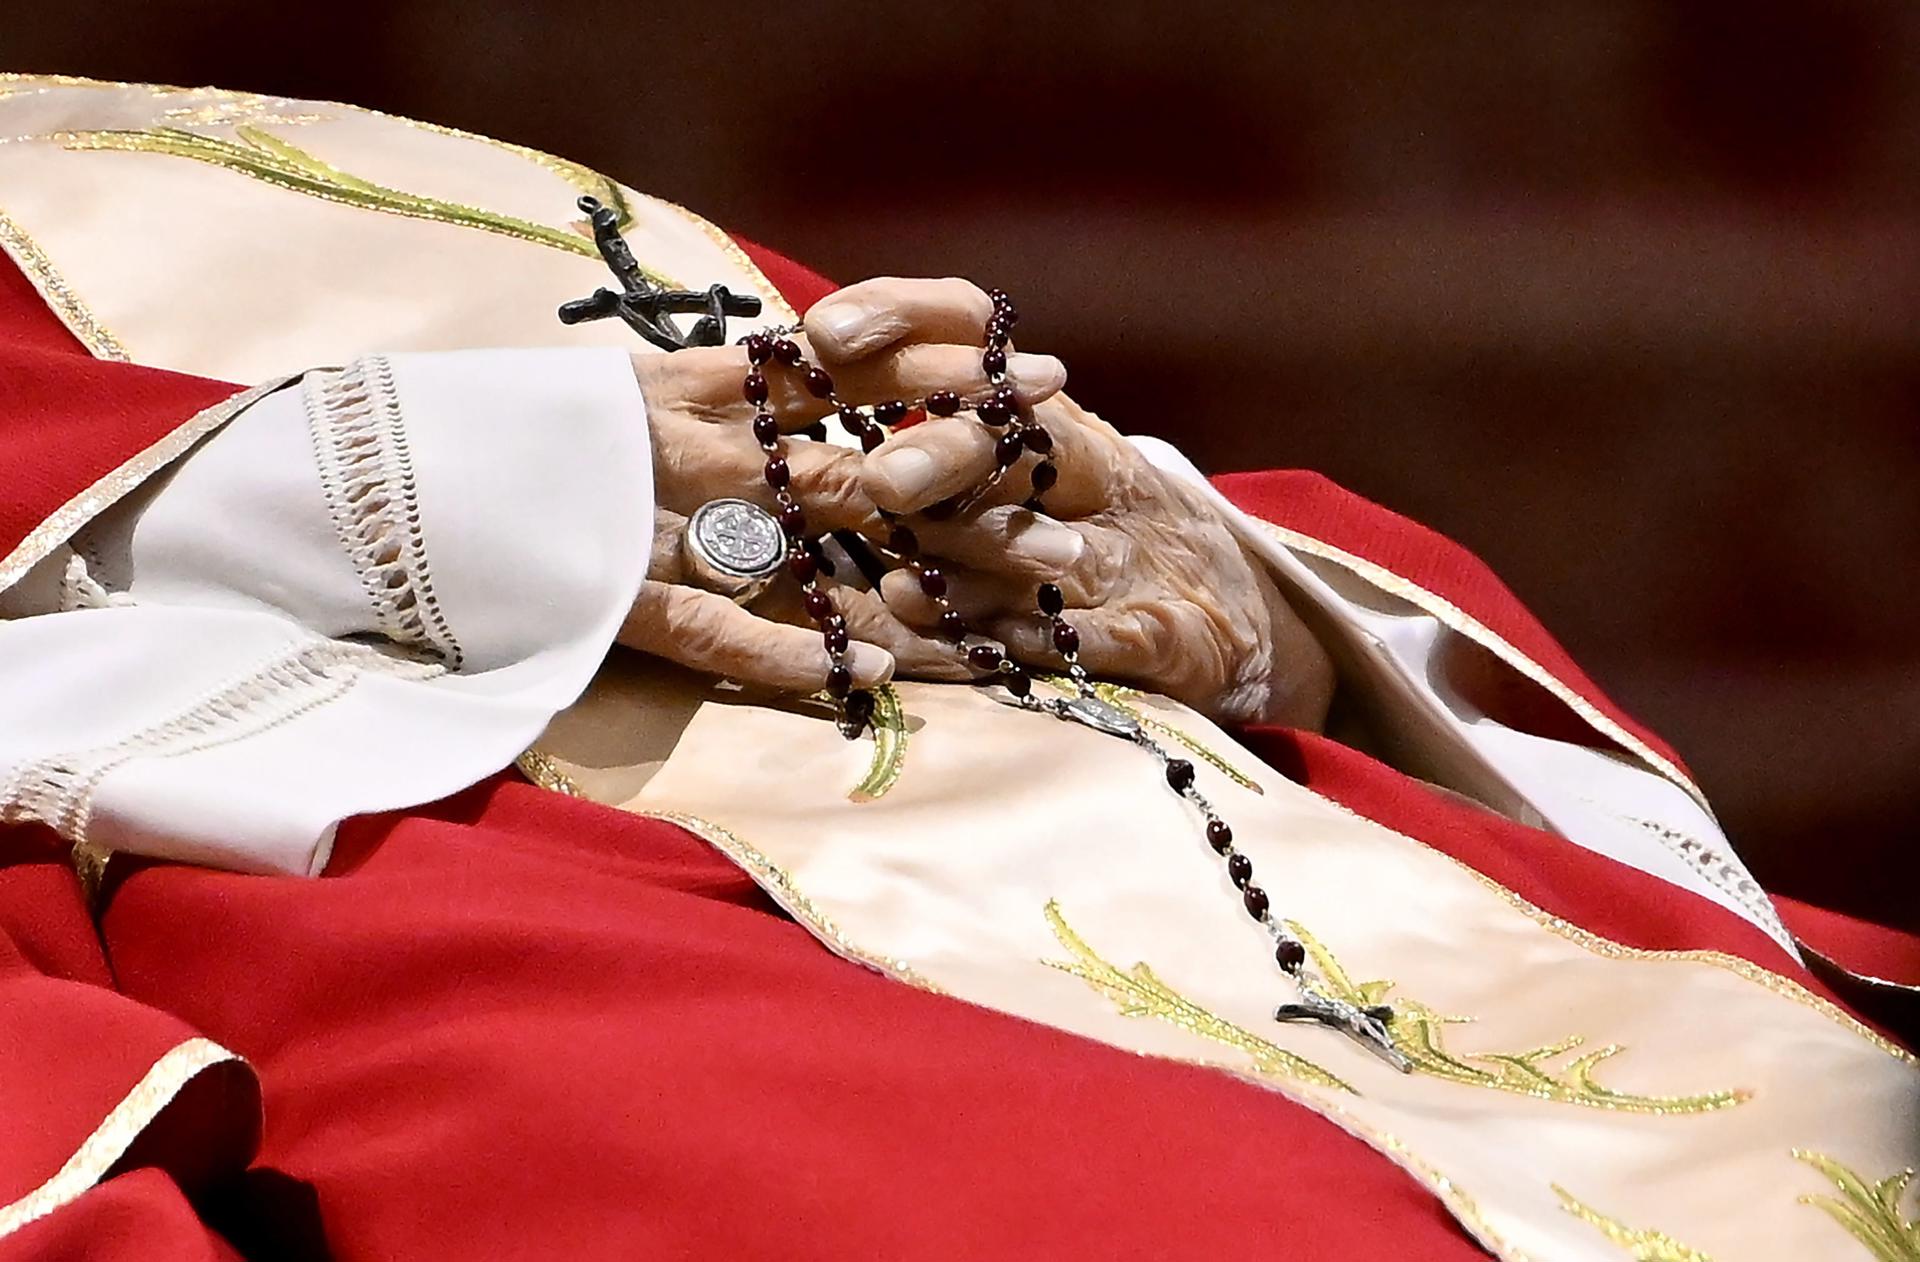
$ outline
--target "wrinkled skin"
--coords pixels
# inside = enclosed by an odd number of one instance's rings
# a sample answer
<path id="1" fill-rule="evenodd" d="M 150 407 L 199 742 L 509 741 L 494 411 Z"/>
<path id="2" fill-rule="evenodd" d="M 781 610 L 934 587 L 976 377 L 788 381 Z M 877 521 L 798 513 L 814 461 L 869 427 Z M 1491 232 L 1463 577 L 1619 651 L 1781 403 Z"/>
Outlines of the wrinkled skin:
<path id="1" fill-rule="evenodd" d="M 928 520 L 921 510 L 984 485 L 992 471 L 994 434 L 966 413 L 904 429 L 871 455 L 799 442 L 788 444 L 796 495 L 818 528 L 852 528 L 885 538 L 876 507 L 901 516 L 920 537 L 926 560 L 948 575 L 950 599 L 973 627 L 1031 663 L 1059 662 L 1034 599 L 1040 582 L 1058 583 L 1081 639 L 1080 659 L 1094 675 L 1149 685 L 1221 721 L 1317 726 L 1324 716 L 1334 677 L 1326 654 L 1205 493 L 1160 472 L 1110 426 L 1060 393 L 1065 371 L 1052 357 L 1018 354 L 1011 357 L 1009 379 L 1054 440 L 1060 482 L 1045 497 L 1047 516 L 1016 506 L 1030 494 L 1031 454 L 997 485 L 946 521 Z M 827 659 L 784 583 L 748 611 L 677 582 L 678 530 L 693 507 L 724 494 L 770 503 L 738 387 L 746 366 L 738 347 L 635 358 L 653 426 L 661 522 L 654 569 L 621 641 L 701 669 L 781 688 L 817 688 Z M 991 307 L 984 293 L 964 281 L 879 279 L 848 287 L 814 306 L 803 325 L 811 354 L 834 374 L 843 396 L 863 403 L 951 388 L 970 400 L 985 394 L 978 341 Z M 857 641 L 851 665 L 865 684 L 899 674 L 936 680 L 972 677 L 954 646 L 924 633 L 939 613 L 904 569 L 889 575 L 877 594 L 839 587 L 834 594 Z M 802 426 L 821 414 L 819 404 L 792 389 L 774 400 L 783 425 Z"/>

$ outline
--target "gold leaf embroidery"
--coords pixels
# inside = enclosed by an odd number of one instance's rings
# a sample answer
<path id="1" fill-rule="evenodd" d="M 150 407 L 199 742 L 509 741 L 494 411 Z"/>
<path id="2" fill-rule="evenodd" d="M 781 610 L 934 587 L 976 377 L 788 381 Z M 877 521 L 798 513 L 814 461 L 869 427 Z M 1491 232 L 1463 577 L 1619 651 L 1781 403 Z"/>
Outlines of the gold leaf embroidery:
<path id="1" fill-rule="evenodd" d="M 1797 1149 L 1791 1155 L 1820 1171 L 1837 1187 L 1840 1197 L 1808 1194 L 1798 1198 L 1800 1203 L 1820 1208 L 1867 1249 L 1878 1262 L 1920 1262 L 1920 1220 L 1903 1220 L 1900 1204 L 1916 1173 L 1909 1168 L 1870 1184 L 1845 1165 L 1825 1154 Z"/>
<path id="2" fill-rule="evenodd" d="M 1048 901 L 1043 912 L 1056 939 L 1074 957 L 1072 962 L 1042 960 L 1046 965 L 1078 978 L 1115 1004 L 1122 1015 L 1132 1017 L 1150 1016 L 1246 1053 L 1259 1073 L 1294 1079 L 1350 1093 L 1353 1088 L 1329 1072 L 1185 998 L 1161 979 L 1142 961 L 1124 970 L 1101 957 L 1067 922 L 1056 899 Z"/>
<path id="3" fill-rule="evenodd" d="M 1242 788 L 1264 796 L 1264 789 L 1235 766 L 1196 738 L 1180 729 L 1147 714 L 1128 700 L 1140 695 L 1139 691 L 1116 683 L 1097 680 L 1093 685 L 1095 693 L 1101 701 L 1122 711 L 1147 730 L 1181 745 Z M 1070 698 L 1079 692 L 1070 679 L 1063 675 L 1049 674 L 1036 676 L 1042 682 Z"/>
<path id="4" fill-rule="evenodd" d="M 1662 1232 L 1630 1229 L 1615 1219 L 1605 1216 L 1580 1201 L 1555 1183 L 1552 1187 L 1566 1211 L 1602 1232 L 1609 1240 L 1625 1249 L 1636 1262 L 1713 1262 L 1709 1254 L 1690 1248 Z"/>
<path id="5" fill-rule="evenodd" d="M 466 227 L 597 259 L 599 250 L 579 224 L 556 227 L 489 210 L 394 189 L 348 174 L 263 128 L 240 123 L 229 140 L 177 127 L 65 132 L 54 137 L 68 151 L 116 151 L 166 155 L 204 162 L 290 191 L 372 211 Z M 550 158 L 540 164 L 614 209 L 622 227 L 631 221 L 631 210 L 620 185 L 578 164 Z M 678 287 L 669 277 L 641 268 L 649 280 L 664 287 Z"/>
<path id="6" fill-rule="evenodd" d="M 848 796 L 855 802 L 873 801 L 886 794 L 899 779 L 904 766 L 908 735 L 904 712 L 898 693 L 890 684 L 880 684 L 871 689 L 875 702 L 872 724 L 875 746 L 867 775 Z"/>
<path id="7" fill-rule="evenodd" d="M 1576 1034 L 1544 1046 L 1513 1053 L 1458 1053 L 1447 1048 L 1444 1027 L 1468 1023 L 1472 1018 L 1444 1015 L 1415 1000 L 1401 997 L 1390 1002 L 1395 1014 L 1389 1028 L 1396 1047 L 1413 1062 L 1415 1071 L 1466 1085 L 1498 1090 L 1587 1107 L 1659 1115 L 1685 1115 L 1712 1112 L 1744 1103 L 1752 1093 L 1738 1089 L 1683 1096 L 1649 1096 L 1613 1090 L 1595 1081 L 1595 1068 L 1624 1049 L 1613 1043 L 1586 1051 L 1558 1067 L 1550 1063 L 1584 1046 L 1586 1037 Z M 1299 924 L 1289 921 L 1287 927 L 1307 948 L 1330 994 L 1364 1007 L 1386 1003 L 1395 983 L 1386 980 L 1355 983 L 1329 949 Z"/>

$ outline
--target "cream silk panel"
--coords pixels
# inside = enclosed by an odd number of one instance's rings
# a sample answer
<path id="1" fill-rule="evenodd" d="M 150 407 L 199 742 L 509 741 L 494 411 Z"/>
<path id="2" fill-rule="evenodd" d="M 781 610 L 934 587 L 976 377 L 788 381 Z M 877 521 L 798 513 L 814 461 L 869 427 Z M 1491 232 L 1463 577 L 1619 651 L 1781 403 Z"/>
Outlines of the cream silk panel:
<path id="1" fill-rule="evenodd" d="M 694 215 L 543 154 L 348 106 L 290 101 L 211 89 L 182 90 L 33 76 L 0 77 L 0 241 L 95 354 L 245 383 L 379 351 L 555 346 L 637 346 L 638 339 L 617 320 L 562 327 L 555 308 L 612 282 L 574 202 L 584 193 L 623 198 L 632 214 L 625 233 L 642 264 L 700 289 L 716 282 L 770 298 L 760 324 L 790 319 L 791 313 L 726 235 Z"/>
<path id="2" fill-rule="evenodd" d="M 583 704 L 556 720 L 532 769 L 560 787 L 683 824 L 729 853 L 833 950 L 897 978 L 1141 1053 L 1215 1066 L 1301 1102 L 1378 1148 L 1433 1191 L 1488 1248 L 1504 1259 L 1718 1258 L 1725 1262 L 1870 1257 L 1803 1195 L 1833 1190 L 1800 1153 L 1820 1154 L 1877 1178 L 1920 1163 L 1920 1070 L 1914 1059 L 1805 990 L 1732 957 L 1623 949 L 1548 916 L 1432 848 L 1364 819 L 1273 772 L 1202 717 L 1171 702 L 1137 695 L 1130 704 L 1213 755 L 1257 789 L 1200 760 L 1200 787 L 1230 822 L 1284 917 L 1298 921 L 1356 994 L 1397 1005 L 1396 1039 L 1422 1068 L 1403 1076 L 1337 1032 L 1272 1021 L 1273 1005 L 1293 998 L 1264 933 L 1246 917 L 1192 810 L 1167 790 L 1151 757 L 1120 740 L 1000 704 L 979 690 L 902 683 L 898 749 L 886 776 L 872 776 L 875 742 L 842 740 L 823 710 L 748 704 L 622 657 Z M 1623 1239 L 1677 1241 L 1669 1251 L 1627 1252 Z"/>

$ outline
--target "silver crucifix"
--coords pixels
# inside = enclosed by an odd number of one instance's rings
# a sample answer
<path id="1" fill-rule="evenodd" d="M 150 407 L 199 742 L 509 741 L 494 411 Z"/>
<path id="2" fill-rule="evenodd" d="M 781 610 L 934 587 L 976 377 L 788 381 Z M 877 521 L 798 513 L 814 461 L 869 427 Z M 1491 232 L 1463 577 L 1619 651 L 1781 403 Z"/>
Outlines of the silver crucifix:
<path id="1" fill-rule="evenodd" d="M 1301 982 L 1301 1002 L 1279 1005 L 1273 1016 L 1279 1022 L 1313 1022 L 1339 1030 L 1363 1045 L 1402 1073 L 1412 1072 L 1412 1062 L 1394 1045 L 1389 1024 L 1393 1016 L 1391 1007 L 1381 1006 L 1362 1007 L 1344 1000 L 1325 996 Z"/>

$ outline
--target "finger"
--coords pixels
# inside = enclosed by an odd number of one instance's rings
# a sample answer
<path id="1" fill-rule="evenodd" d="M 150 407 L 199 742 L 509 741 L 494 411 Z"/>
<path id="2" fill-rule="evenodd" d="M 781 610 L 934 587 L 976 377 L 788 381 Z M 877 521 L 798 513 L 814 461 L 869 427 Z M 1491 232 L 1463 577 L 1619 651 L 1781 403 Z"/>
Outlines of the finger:
<path id="1" fill-rule="evenodd" d="M 938 390 L 951 390 L 970 402 L 984 399 L 993 389 L 982 366 L 979 346 L 944 344 L 907 344 L 895 350 L 835 368 L 827 382 L 843 401 L 856 404 L 922 399 Z M 737 348 L 693 348 L 674 353 L 675 372 L 652 386 L 651 398 L 669 398 L 708 421 L 739 422 L 756 411 L 742 392 L 747 370 L 744 352 Z M 791 432 L 831 413 L 833 405 L 807 386 L 806 370 L 771 361 L 763 369 L 769 393 L 767 409 L 777 417 L 783 430 Z M 1060 360 L 1049 355 L 1013 354 L 1008 359 L 1004 380 L 1022 404 L 1030 407 L 1054 396 L 1066 383 L 1066 369 Z"/>
<path id="2" fill-rule="evenodd" d="M 936 567 L 946 587 L 944 600 L 972 625 L 980 625 L 986 620 L 1032 609 L 1034 601 L 1034 583 L 979 572 L 944 562 Z M 920 577 L 913 570 L 903 568 L 887 573 L 878 587 L 888 609 L 901 621 L 918 629 L 935 627 L 945 606 L 926 593 Z"/>
<path id="3" fill-rule="evenodd" d="M 960 278 L 916 279 L 881 277 L 851 285 L 819 301 L 807 313 L 803 326 L 811 344 L 825 364 L 844 364 L 900 342 L 980 344 L 993 310 L 989 296 L 977 286 Z"/>
<path id="4" fill-rule="evenodd" d="M 649 559 L 647 578 L 664 583 L 676 583 L 684 580 L 684 570 L 682 547 L 687 521 L 687 517 L 656 506 L 654 534 Z"/>
<path id="5" fill-rule="evenodd" d="M 1205 613 L 1190 602 L 1167 600 L 1120 609 L 1109 608 L 1078 610 L 1067 618 L 1079 636 L 1078 661 L 1093 674 L 1151 682 L 1157 691 L 1176 697 L 1203 695 L 1231 674 Z M 1053 644 L 1051 620 L 1035 615 L 999 619 L 987 624 L 987 632 L 1000 640 L 1016 658 L 1032 662 L 1063 660 Z"/>
<path id="6" fill-rule="evenodd" d="M 836 606 L 847 620 L 850 635 L 888 651 L 895 659 L 895 675 L 924 679 L 956 681 L 971 679 L 975 673 L 966 664 L 964 650 L 948 641 L 921 634 L 900 619 L 885 600 L 876 592 L 837 588 L 833 593 Z"/>
<path id="7" fill-rule="evenodd" d="M 896 514 L 915 513 L 949 498 L 963 497 L 985 484 L 998 467 L 997 446 L 1003 431 L 989 428 L 970 415 L 928 420 L 896 433 L 871 453 L 863 468 L 863 485 L 875 504 Z M 1110 438 L 1056 412 L 1041 423 L 1052 443 L 1046 455 L 1058 472 L 1058 482 L 1044 494 L 1048 508 L 1053 514 L 1077 518 L 1107 505 L 1117 474 L 1117 452 Z M 1031 470 L 1039 459 L 1028 453 L 979 499 L 980 506 L 1023 501 L 1032 495 Z"/>
<path id="8" fill-rule="evenodd" d="M 785 691 L 812 692 L 824 687 L 831 660 L 816 629 L 765 620 L 719 595 L 684 586 L 647 581 L 626 619 L 617 640 L 627 647 L 660 656 L 697 671 Z M 857 686 L 871 686 L 891 677 L 895 662 L 888 652 L 869 643 L 853 642 L 845 657 Z"/>
<path id="9" fill-rule="evenodd" d="M 1132 539 L 1119 531 L 1090 522 L 1064 523 L 1020 506 L 1008 505 L 988 509 L 968 519 L 916 522 L 914 529 L 924 550 L 981 572 L 1019 583 L 1029 604 L 1040 581 L 1059 585 L 1070 607 L 1091 609 L 1106 604 L 1129 583 L 1134 547 Z"/>
<path id="10" fill-rule="evenodd" d="M 689 514 L 711 499 L 737 496 L 774 512 L 777 498 L 766 476 L 768 457 L 744 429 L 734 432 L 664 412 L 650 418 L 657 504 L 674 513 Z M 816 534 L 835 529 L 879 528 L 877 515 L 861 479 L 861 453 L 830 444 L 804 441 L 785 444 L 784 457 L 790 480 L 789 490 L 806 514 L 809 532 Z"/>

